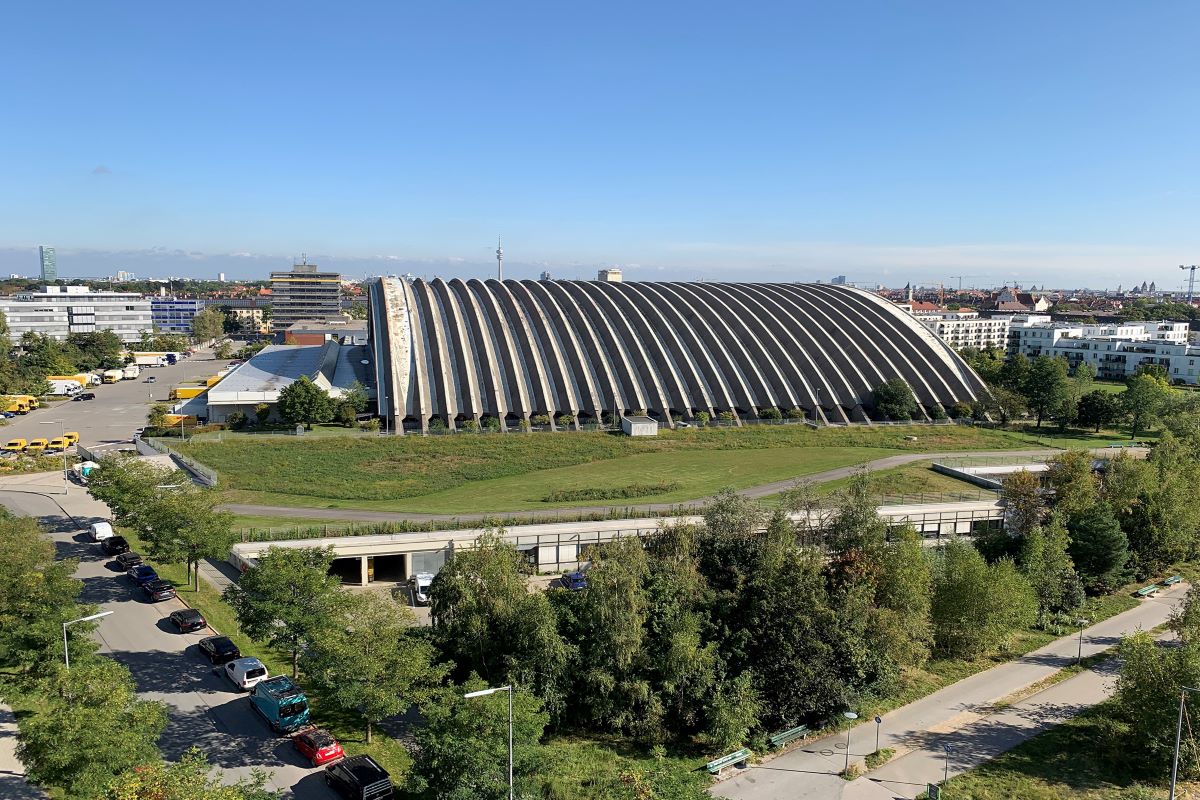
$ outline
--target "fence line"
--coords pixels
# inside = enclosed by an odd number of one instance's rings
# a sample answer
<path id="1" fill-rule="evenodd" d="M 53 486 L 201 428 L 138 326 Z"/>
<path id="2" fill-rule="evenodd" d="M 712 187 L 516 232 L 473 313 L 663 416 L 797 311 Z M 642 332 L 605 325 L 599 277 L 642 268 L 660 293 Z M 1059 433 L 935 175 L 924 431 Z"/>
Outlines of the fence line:
<path id="1" fill-rule="evenodd" d="M 169 455 L 208 486 L 216 486 L 219 479 L 218 473 L 213 469 L 167 445 L 163 440 L 157 437 L 143 438 L 136 440 L 145 444 L 159 453 Z"/>

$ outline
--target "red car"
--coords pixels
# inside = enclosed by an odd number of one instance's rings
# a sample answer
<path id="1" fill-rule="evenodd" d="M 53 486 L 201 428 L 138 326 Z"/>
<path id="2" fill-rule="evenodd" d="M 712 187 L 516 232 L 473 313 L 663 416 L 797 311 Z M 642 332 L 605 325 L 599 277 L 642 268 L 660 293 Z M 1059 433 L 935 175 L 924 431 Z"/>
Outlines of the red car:
<path id="1" fill-rule="evenodd" d="M 343 748 L 329 732 L 323 729 L 310 728 L 292 735 L 292 741 L 296 749 L 316 767 L 326 764 L 341 758 L 345 755 Z"/>

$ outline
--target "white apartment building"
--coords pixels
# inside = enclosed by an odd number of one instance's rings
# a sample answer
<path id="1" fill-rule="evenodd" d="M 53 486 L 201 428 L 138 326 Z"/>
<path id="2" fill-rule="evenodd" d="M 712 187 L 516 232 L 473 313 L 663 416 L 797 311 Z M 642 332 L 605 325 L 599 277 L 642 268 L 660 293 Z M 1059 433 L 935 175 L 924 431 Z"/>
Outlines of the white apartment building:
<path id="1" fill-rule="evenodd" d="M 64 341 L 70 333 L 86 333 L 110 329 L 126 343 L 137 342 L 144 331 L 153 331 L 153 320 L 150 300 L 136 293 L 108 292 L 94 292 L 85 286 L 46 286 L 42 292 L 20 294 L 7 297 L 0 297 L 0 312 L 4 313 L 12 341 L 17 344 L 25 332 L 34 332 Z"/>
<path id="2" fill-rule="evenodd" d="M 1171 382 L 1196 384 L 1200 375 L 1200 347 L 1188 345 L 1189 327 L 1187 322 L 1136 322 L 1093 325 L 1054 323 L 1044 316 L 1029 315 L 1013 318 L 1010 323 L 1009 355 L 1020 354 L 1033 358 L 1042 355 L 1067 358 L 1073 371 L 1080 363 L 1089 363 L 1100 378 L 1121 380 L 1135 373 L 1140 365 L 1149 364 L 1164 367 Z"/>
<path id="3" fill-rule="evenodd" d="M 956 350 L 968 347 L 983 349 L 991 347 L 1007 347 L 1009 332 L 1009 319 L 1005 317 L 990 318 L 982 317 L 976 311 L 915 311 L 914 315 L 923 325 L 936 334 Z"/>

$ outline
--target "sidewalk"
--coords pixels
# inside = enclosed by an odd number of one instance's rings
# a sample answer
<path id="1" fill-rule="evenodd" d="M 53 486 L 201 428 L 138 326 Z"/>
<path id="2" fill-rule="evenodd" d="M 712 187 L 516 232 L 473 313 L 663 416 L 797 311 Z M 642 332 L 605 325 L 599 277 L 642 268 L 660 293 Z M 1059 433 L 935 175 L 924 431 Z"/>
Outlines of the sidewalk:
<path id="1" fill-rule="evenodd" d="M 25 783 L 25 772 L 23 766 L 18 760 L 15 753 L 16 742 L 15 738 L 17 727 L 13 713 L 7 705 L 0 704 L 0 796 L 6 800 L 46 800 L 47 796 L 40 788 Z"/>
<path id="2" fill-rule="evenodd" d="M 879 747 L 915 752 L 879 769 L 874 777 L 888 777 L 902 784 L 938 770 L 935 779 L 942 775 L 941 739 L 953 740 L 965 735 L 982 737 L 970 745 L 971 751 L 990 752 L 987 743 L 998 753 L 1035 734 L 1040 728 L 1008 717 L 1035 711 L 1035 703 L 1058 702 L 1058 718 L 1046 708 L 1028 719 L 1044 719 L 1046 728 L 1078 712 L 1080 700 L 1070 700 L 1074 693 L 1083 700 L 1097 693 L 1085 683 L 1096 673 L 1086 673 L 1021 702 L 1002 714 L 988 716 L 994 703 L 1040 682 L 1075 661 L 1079 634 L 1064 637 L 1013 661 L 971 676 L 884 716 Z M 847 738 L 845 732 L 812 742 L 749 769 L 711 788 L 713 796 L 751 800 L 844 800 L 875 797 L 864 778 L 849 784 L 838 776 L 845 764 Z M 1082 650 L 1084 657 L 1114 647 L 1122 636 L 1165 623 L 1175 605 L 1185 600 L 1188 586 L 1182 583 L 1154 598 L 1085 630 Z M 859 761 L 874 749 L 873 721 L 851 730 L 850 762 Z M 951 767 L 961 772 L 974 765 L 966 761 L 956 762 L 952 756 Z"/>

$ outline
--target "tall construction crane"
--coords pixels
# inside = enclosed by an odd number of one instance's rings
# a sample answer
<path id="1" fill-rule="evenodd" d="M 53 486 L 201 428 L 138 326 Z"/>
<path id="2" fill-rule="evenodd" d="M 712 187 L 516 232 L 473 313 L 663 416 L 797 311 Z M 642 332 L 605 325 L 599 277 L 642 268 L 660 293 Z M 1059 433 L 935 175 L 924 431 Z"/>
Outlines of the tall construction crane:
<path id="1" fill-rule="evenodd" d="M 1193 299 L 1194 288 L 1195 272 L 1199 265 L 1179 265 L 1180 270 L 1189 270 L 1189 275 L 1187 295 L 1186 299 L 1190 305 Z"/>
<path id="2" fill-rule="evenodd" d="M 959 275 L 955 276 L 948 276 L 952 279 L 957 279 L 958 283 L 958 291 L 961 292 L 962 288 L 962 282 L 963 278 L 971 278 L 982 277 L 984 276 L 972 275 Z"/>

